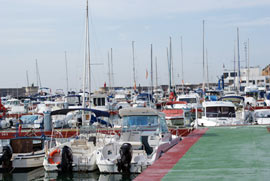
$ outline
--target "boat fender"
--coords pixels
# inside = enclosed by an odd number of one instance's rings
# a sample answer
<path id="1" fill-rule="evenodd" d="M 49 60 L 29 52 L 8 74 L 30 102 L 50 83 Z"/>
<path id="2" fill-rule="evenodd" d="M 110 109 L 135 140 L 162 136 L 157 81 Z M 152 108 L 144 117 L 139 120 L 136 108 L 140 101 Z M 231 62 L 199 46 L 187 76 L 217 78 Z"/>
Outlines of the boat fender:
<path id="1" fill-rule="evenodd" d="M 132 145 L 129 143 L 123 143 L 120 148 L 120 159 L 117 159 L 117 162 L 118 172 L 126 173 L 130 173 L 131 164 L 132 156 Z"/>
<path id="2" fill-rule="evenodd" d="M 73 158 L 72 151 L 70 147 L 66 146 L 65 145 L 62 149 L 61 160 L 61 162 L 58 166 L 59 169 L 60 167 L 60 171 L 63 172 L 72 172 Z"/>
<path id="3" fill-rule="evenodd" d="M 1 164 L 3 169 L 11 170 L 12 166 L 12 162 L 10 161 L 12 157 L 13 151 L 10 145 L 5 146 L 3 147 L 2 156 L 0 158 L 0 166 Z"/>
<path id="4" fill-rule="evenodd" d="M 52 153 L 51 151 L 49 155 L 48 162 L 51 164 L 55 164 L 59 165 L 60 163 L 60 161 L 56 162 L 53 161 L 53 158 L 55 154 L 60 153 L 60 149 L 56 149 L 52 151 Z"/>

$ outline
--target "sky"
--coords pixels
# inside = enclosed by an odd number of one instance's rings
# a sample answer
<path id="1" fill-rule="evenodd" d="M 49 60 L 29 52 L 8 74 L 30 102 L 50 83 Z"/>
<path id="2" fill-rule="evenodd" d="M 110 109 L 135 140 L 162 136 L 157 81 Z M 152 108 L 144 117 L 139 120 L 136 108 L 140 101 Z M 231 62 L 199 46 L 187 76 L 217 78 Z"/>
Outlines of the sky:
<path id="1" fill-rule="evenodd" d="M 166 48 L 169 46 L 169 37 L 172 38 L 173 76 L 173 83 L 180 84 L 182 79 L 181 64 L 181 36 L 183 41 L 184 83 L 198 83 L 203 81 L 203 42 L 202 23 L 205 19 L 205 47 L 208 53 L 208 69 L 210 82 L 217 82 L 222 73 L 223 65 L 227 68 L 233 68 L 234 52 L 237 36 L 237 27 L 239 27 L 240 38 L 239 43 L 241 65 L 246 66 L 244 44 L 249 40 L 250 65 L 264 67 L 269 63 L 270 49 L 270 0 L 191 0 L 187 1 L 171 0 L 89 0 L 89 16 L 91 75 L 91 88 L 93 92 L 104 85 L 104 81 L 108 84 L 108 52 L 112 47 L 113 53 L 113 72 L 114 86 L 133 86 L 132 57 L 132 41 L 135 41 L 135 71 L 137 85 L 150 85 L 150 75 L 146 80 L 146 70 L 150 73 L 150 45 L 153 44 L 154 69 L 157 58 L 158 84 L 169 84 Z M 27 86 L 27 71 L 29 84 L 37 84 L 36 67 L 37 62 L 42 86 L 49 87 L 54 90 L 59 89 L 67 90 L 66 77 L 65 51 L 67 55 L 68 79 L 69 90 L 78 90 L 82 88 L 85 36 L 85 26 L 86 0 L 0 0 L 0 55 L 1 71 L 0 88 L 13 88 Z"/>

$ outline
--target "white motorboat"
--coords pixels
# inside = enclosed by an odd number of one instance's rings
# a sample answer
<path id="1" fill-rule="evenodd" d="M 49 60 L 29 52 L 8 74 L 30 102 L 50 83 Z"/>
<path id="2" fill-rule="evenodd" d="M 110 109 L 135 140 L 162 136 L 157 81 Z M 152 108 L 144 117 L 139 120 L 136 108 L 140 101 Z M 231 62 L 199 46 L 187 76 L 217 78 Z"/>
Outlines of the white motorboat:
<path id="1" fill-rule="evenodd" d="M 1 170 L 5 172 L 8 171 L 8 172 L 12 171 L 29 170 L 37 168 L 42 166 L 45 153 L 44 150 L 44 138 L 36 137 L 21 137 L 17 138 L 14 138 L 10 140 L 10 144 L 1 147 L 0 161 L 1 167 L 0 165 Z"/>
<path id="2" fill-rule="evenodd" d="M 151 165 L 167 151 L 179 142 L 180 138 L 171 134 L 168 129 L 165 119 L 164 113 L 159 112 L 156 110 L 149 108 L 126 108 L 119 111 L 120 115 L 122 118 L 122 127 L 120 139 L 114 142 L 111 142 L 97 151 L 96 159 L 97 157 L 97 164 L 100 172 L 105 173 L 120 173 L 124 172 L 139 173 L 143 171 L 147 166 Z"/>
<path id="3" fill-rule="evenodd" d="M 256 109 L 255 111 L 254 109 L 253 116 L 253 122 L 256 124 L 270 124 L 270 109 Z"/>
<path id="4" fill-rule="evenodd" d="M 239 119 L 236 118 L 235 111 L 235 106 L 232 102 L 222 101 L 205 101 L 207 102 L 203 102 L 203 113 L 202 118 L 198 119 L 198 125 L 201 126 L 217 126 L 234 125 L 243 124 L 244 122 L 243 120 Z"/>
<path id="5" fill-rule="evenodd" d="M 47 145 L 46 153 L 44 159 L 43 165 L 46 171 L 63 171 L 61 172 L 70 171 L 92 171 L 97 169 L 96 160 L 96 150 L 109 142 L 114 140 L 114 135 L 108 135 L 97 133 L 95 127 L 89 127 L 92 121 L 92 118 L 95 114 L 96 121 L 100 121 L 99 117 L 101 116 L 108 117 L 110 113 L 106 112 L 97 110 L 89 109 L 77 108 L 79 109 L 68 109 L 58 110 L 51 113 L 51 115 L 56 115 L 67 114 L 73 111 L 84 111 L 91 112 L 91 121 L 88 119 L 88 125 L 80 128 L 80 135 L 73 139 L 67 141 L 63 143 L 56 144 L 56 146 Z"/>

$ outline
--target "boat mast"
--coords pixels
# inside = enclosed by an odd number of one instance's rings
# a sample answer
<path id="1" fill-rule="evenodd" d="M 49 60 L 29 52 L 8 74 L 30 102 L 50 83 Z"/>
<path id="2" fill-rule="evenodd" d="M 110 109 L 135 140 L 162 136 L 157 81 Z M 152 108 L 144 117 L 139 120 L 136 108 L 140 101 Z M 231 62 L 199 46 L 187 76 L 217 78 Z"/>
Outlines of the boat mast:
<path id="1" fill-rule="evenodd" d="M 240 58 L 239 43 L 239 29 L 237 26 L 237 45 L 238 59 L 238 91 L 237 89 L 238 93 L 240 92 L 241 82 L 240 77 L 241 79 L 240 72 Z"/>
<path id="2" fill-rule="evenodd" d="M 108 73 L 109 87 L 109 92 L 111 89 L 111 74 L 110 61 L 110 53 L 108 50 Z"/>
<path id="3" fill-rule="evenodd" d="M 169 92 L 171 92 L 171 67 L 170 63 L 169 52 L 168 47 L 166 48 L 167 54 L 167 56 L 168 68 L 169 82 Z"/>
<path id="4" fill-rule="evenodd" d="M 42 85 L 41 87 L 41 81 L 39 72 L 37 58 L 36 61 L 36 69 L 37 83 L 37 87 L 38 85 L 41 89 Z"/>
<path id="5" fill-rule="evenodd" d="M 134 47 L 134 43 L 136 42 L 132 41 L 132 50 L 133 64 L 133 78 L 134 88 L 136 92 L 136 83 L 135 70 L 135 60 Z"/>
<path id="6" fill-rule="evenodd" d="M 183 49 L 182 36 L 181 37 L 181 65 L 182 79 L 182 92 L 184 95 L 184 74 L 183 61 Z"/>
<path id="7" fill-rule="evenodd" d="M 207 77 L 207 83 L 208 89 L 210 89 L 209 82 L 209 78 L 208 65 L 208 52 L 206 47 L 206 67 L 207 71 L 206 69 Z"/>
<path id="8" fill-rule="evenodd" d="M 157 55 L 155 58 L 155 63 L 156 77 L 156 88 L 158 88 L 158 73 L 157 60 Z"/>
<path id="9" fill-rule="evenodd" d="M 236 89 L 236 81 L 235 83 L 236 79 L 236 69 L 235 71 L 236 65 L 236 42 L 234 42 L 234 92 Z"/>
<path id="10" fill-rule="evenodd" d="M 172 85 L 172 46 L 171 37 L 170 37 L 169 52 L 169 63 L 170 67 L 169 65 L 170 79 L 170 91 L 171 93 Z"/>
<path id="11" fill-rule="evenodd" d="M 202 84 L 203 93 L 205 93 L 205 59 L 204 61 L 205 56 L 204 53 L 205 55 L 204 41 L 204 37 L 205 39 L 204 34 L 204 26 L 205 22 L 203 19 L 203 48 L 202 52 L 203 60 L 203 86 Z"/>
<path id="12" fill-rule="evenodd" d="M 153 94 L 153 48 L 151 43 L 151 94 Z"/>
<path id="13" fill-rule="evenodd" d="M 86 108 L 85 97 L 86 86 L 86 82 L 87 66 L 88 68 L 88 77 L 89 99 L 89 107 L 90 105 L 90 99 L 91 85 L 90 68 L 90 49 L 89 34 L 88 11 L 88 0 L 87 0 L 86 9 L 86 28 L 85 26 L 86 32 L 86 39 L 85 46 L 84 63 L 83 80 L 83 108 Z M 82 115 L 82 119 L 83 125 L 85 122 L 85 114 L 83 110 Z"/>
<path id="14" fill-rule="evenodd" d="M 28 71 L 26 71 L 27 84 L 28 88 L 29 86 L 29 80 L 28 75 Z"/>
<path id="15" fill-rule="evenodd" d="M 111 47 L 111 85 L 112 83 L 111 87 L 113 88 L 114 84 L 114 79 L 113 66 L 113 50 Z"/>
<path id="16" fill-rule="evenodd" d="M 247 69 L 248 73 L 247 71 L 248 86 L 249 86 L 250 70 L 250 49 L 249 40 L 248 38 L 247 47 L 247 53 L 248 51 L 247 55 L 248 59 L 247 57 L 248 61 L 248 71 Z"/>
<path id="17" fill-rule="evenodd" d="M 91 64 L 90 59 L 90 45 L 89 30 L 89 22 L 88 7 L 88 0 L 87 1 L 87 19 L 86 23 L 87 27 L 86 26 L 87 30 L 87 37 L 86 35 L 87 39 L 86 38 L 87 43 L 86 52 L 87 52 L 86 57 L 88 64 L 88 86 L 89 92 L 88 90 L 89 94 L 88 98 L 89 104 L 89 108 L 91 108 L 91 66 L 90 62 Z"/>
<path id="18" fill-rule="evenodd" d="M 67 59 L 67 54 L 65 50 L 65 64 L 66 68 L 65 66 L 66 70 L 66 84 L 67 88 L 66 86 L 67 90 L 67 96 L 68 94 L 69 87 L 68 82 L 68 72 Z"/>

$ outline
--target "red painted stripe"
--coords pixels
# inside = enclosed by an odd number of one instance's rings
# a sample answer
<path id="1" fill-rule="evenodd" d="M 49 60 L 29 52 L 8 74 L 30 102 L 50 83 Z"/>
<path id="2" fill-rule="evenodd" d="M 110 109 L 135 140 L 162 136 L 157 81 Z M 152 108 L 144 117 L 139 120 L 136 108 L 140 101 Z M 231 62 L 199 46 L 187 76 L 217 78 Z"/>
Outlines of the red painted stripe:
<path id="1" fill-rule="evenodd" d="M 153 181 L 154 180 L 161 180 L 185 154 L 200 138 L 200 137 L 209 129 L 206 128 L 202 129 L 196 129 L 175 146 L 164 154 L 161 158 L 157 160 L 154 164 L 150 166 L 145 170 L 137 177 L 136 176 L 135 181 L 140 181 L 149 180 Z"/>

